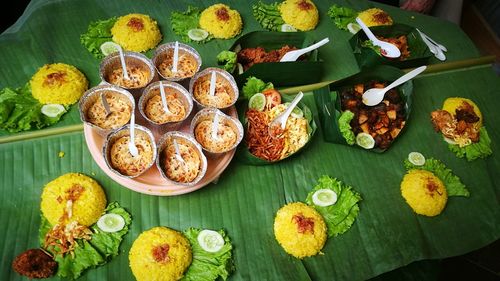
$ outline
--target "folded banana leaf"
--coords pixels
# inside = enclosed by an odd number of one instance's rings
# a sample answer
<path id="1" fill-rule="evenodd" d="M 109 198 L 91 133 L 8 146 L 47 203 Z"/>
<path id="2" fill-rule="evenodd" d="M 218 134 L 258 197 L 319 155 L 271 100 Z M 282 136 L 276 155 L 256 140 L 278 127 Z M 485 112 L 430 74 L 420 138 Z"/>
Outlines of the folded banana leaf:
<path id="1" fill-rule="evenodd" d="M 279 87 L 311 84 L 321 81 L 323 74 L 323 62 L 318 59 L 318 50 L 315 50 L 307 55 L 307 59 L 303 61 L 289 62 L 275 62 L 255 64 L 241 74 L 234 73 L 238 85 L 244 84 L 247 78 L 251 76 L 259 77 L 262 80 L 270 82 Z M 229 50 L 236 51 L 240 49 L 262 47 L 267 51 L 279 49 L 285 45 L 293 46 L 300 49 L 308 46 L 314 43 L 315 39 L 308 34 L 303 32 L 282 32 L 260 31 L 253 31 L 242 36 L 231 46 Z"/>
<path id="2" fill-rule="evenodd" d="M 385 38 L 394 38 L 406 34 L 409 53 L 409 56 L 405 59 L 401 60 L 398 58 L 393 59 L 387 58 L 381 55 L 372 47 L 367 46 L 368 39 L 365 33 L 361 31 L 356 33 L 349 41 L 358 65 L 361 69 L 367 67 L 375 66 L 381 64 L 394 66 L 400 68 L 409 68 L 427 64 L 432 55 L 426 44 L 422 40 L 416 29 L 410 26 L 402 24 L 395 24 L 388 26 L 380 26 L 370 27 L 370 30 L 377 36 L 381 36 Z"/>
<path id="3" fill-rule="evenodd" d="M 391 82 L 397 79 L 405 73 L 401 70 L 390 66 L 381 65 L 373 68 L 366 69 L 359 73 L 347 78 L 340 80 L 320 89 L 314 91 L 315 100 L 318 110 L 319 118 L 323 133 L 324 140 L 328 142 L 349 145 L 340 130 L 339 119 L 342 113 L 340 93 L 345 89 L 351 88 L 356 84 L 374 80 L 384 82 Z M 396 138 L 391 144 L 391 146 L 404 131 L 407 126 L 411 110 L 411 98 L 413 90 L 413 84 L 411 80 L 396 88 L 404 104 L 405 119 L 406 123 Z M 380 153 L 388 149 L 381 149 L 376 147 L 369 150 Z M 360 150 L 362 148 L 356 145 Z"/>
<path id="4" fill-rule="evenodd" d="M 305 145 L 295 152 L 280 160 L 271 162 L 257 157 L 250 153 L 244 139 L 237 149 L 236 155 L 236 159 L 243 163 L 253 165 L 266 165 L 276 163 L 280 161 L 284 160 L 290 157 L 294 156 L 304 149 L 311 141 L 317 128 L 312 112 L 307 105 L 300 101 L 297 106 L 301 109 L 304 115 L 308 122 L 307 126 L 308 140 Z M 239 118 L 243 125 L 246 131 L 247 127 L 246 112 L 248 109 L 248 100 L 242 100 L 237 103 L 238 113 Z M 281 95 L 282 103 L 290 102 L 294 99 L 295 95 Z"/>

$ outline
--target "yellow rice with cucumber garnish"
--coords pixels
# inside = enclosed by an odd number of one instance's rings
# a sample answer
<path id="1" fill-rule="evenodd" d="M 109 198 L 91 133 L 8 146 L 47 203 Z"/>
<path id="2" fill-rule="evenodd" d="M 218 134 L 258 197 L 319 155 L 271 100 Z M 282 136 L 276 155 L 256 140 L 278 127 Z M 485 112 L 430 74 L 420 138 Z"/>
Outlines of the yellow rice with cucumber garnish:
<path id="1" fill-rule="evenodd" d="M 119 18 L 113 26 L 111 30 L 112 36 L 113 34 L 112 40 L 120 45 L 126 50 L 138 52 L 143 52 L 153 48 L 158 45 L 162 38 L 162 36 L 156 21 L 155 21 L 147 15 L 141 14 L 129 14 Z"/>
<path id="2" fill-rule="evenodd" d="M 317 9 L 313 2 L 309 0 L 286 0 L 280 4 L 279 8 L 281 13 L 282 18 L 284 22 L 288 24 L 301 31 L 306 31 L 314 29 L 318 23 L 319 19 L 319 14 Z"/>
<path id="3" fill-rule="evenodd" d="M 43 104 L 55 104 L 70 105 L 76 103 L 87 89 L 88 87 L 88 81 L 82 72 L 81 72 L 74 66 L 62 63 L 55 63 L 53 64 L 47 64 L 41 67 L 32 77 L 30 83 L 33 97 Z"/>
<path id="4" fill-rule="evenodd" d="M 229 6 L 222 4 L 215 4 L 205 9 L 201 14 L 199 22 L 201 28 L 205 30 L 211 34 L 216 38 L 225 39 L 233 38 L 241 32 L 242 26 L 242 20 L 240 15 L 237 10 L 232 10 Z"/>

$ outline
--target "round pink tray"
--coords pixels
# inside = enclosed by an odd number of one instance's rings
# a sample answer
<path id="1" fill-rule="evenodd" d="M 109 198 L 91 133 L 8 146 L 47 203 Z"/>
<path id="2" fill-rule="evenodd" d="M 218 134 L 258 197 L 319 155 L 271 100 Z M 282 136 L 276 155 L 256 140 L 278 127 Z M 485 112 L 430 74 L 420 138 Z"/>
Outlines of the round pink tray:
<path id="1" fill-rule="evenodd" d="M 195 191 L 210 183 L 218 178 L 228 165 L 232 159 L 235 153 L 235 149 L 220 155 L 221 156 L 206 155 L 208 163 L 205 176 L 195 186 L 186 186 L 171 184 L 161 177 L 160 173 L 155 164 L 143 174 L 133 179 L 123 177 L 115 173 L 108 168 L 103 157 L 102 148 L 104 144 L 105 138 L 98 133 L 95 129 L 85 124 L 84 131 L 85 138 L 89 151 L 96 162 L 103 171 L 116 182 L 134 191 L 150 195 L 165 196 L 170 196 L 183 194 Z M 182 124 L 180 131 L 188 132 L 191 117 Z M 237 113 L 234 106 L 228 109 L 228 115 L 236 117 Z M 149 128 L 148 124 L 141 118 L 137 118 L 137 122 Z M 156 140 L 159 140 L 160 133 L 151 128 Z"/>

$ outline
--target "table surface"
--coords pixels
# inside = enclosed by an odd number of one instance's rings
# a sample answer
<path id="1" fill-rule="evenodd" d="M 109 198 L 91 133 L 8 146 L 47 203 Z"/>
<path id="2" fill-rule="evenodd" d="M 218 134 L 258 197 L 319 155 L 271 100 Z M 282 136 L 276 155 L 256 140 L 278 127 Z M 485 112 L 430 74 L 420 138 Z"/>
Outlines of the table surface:
<path id="1" fill-rule="evenodd" d="M 230 276 L 230 280 L 360 280 L 367 279 L 418 260 L 456 256 L 484 246 L 500 238 L 499 178 L 500 164 L 498 141 L 500 137 L 500 125 L 492 120 L 500 120 L 498 92 L 500 81 L 488 65 L 471 65 L 422 75 L 414 79 L 414 95 L 412 112 L 406 130 L 388 151 L 382 154 L 371 153 L 360 149 L 324 142 L 320 128 L 308 147 L 299 154 L 285 161 L 267 166 L 249 166 L 234 160 L 224 172 L 217 184 L 211 184 L 195 192 L 176 197 L 158 197 L 137 193 L 114 182 L 98 167 L 86 147 L 76 106 L 54 127 L 60 130 L 45 129 L 46 135 L 0 145 L 0 223 L 6 231 L 0 235 L 0 279 L 11 280 L 22 279 L 10 269 L 11 262 L 18 253 L 38 246 L 39 207 L 42 188 L 49 181 L 67 172 L 81 172 L 94 178 L 103 186 L 109 202 L 117 201 L 133 215 L 133 223 L 121 246 L 119 255 L 105 265 L 86 272 L 80 280 L 133 279 L 128 263 L 128 250 L 140 232 L 159 225 L 181 230 L 191 227 L 225 229 L 233 241 L 236 271 Z M 89 22 L 134 12 L 149 14 L 158 21 L 166 42 L 176 40 L 169 26 L 169 15 L 172 10 L 185 10 L 188 4 L 206 7 L 213 1 L 112 1 L 70 0 L 53 1 L 42 0 L 31 2 L 26 11 L 16 24 L 0 35 L 0 60 L 4 62 L 0 74 L 0 87 L 15 87 L 23 85 L 39 67 L 46 63 L 61 62 L 75 65 L 86 74 L 92 86 L 98 84 L 98 62 L 79 44 L 79 35 L 86 30 Z M 362 194 L 361 211 L 352 228 L 344 234 L 328 240 L 321 255 L 300 260 L 287 255 L 275 240 L 272 228 L 275 212 L 286 203 L 302 201 L 321 175 L 335 176 Z M 471 198 L 451 197 L 444 212 L 437 217 L 429 218 L 415 215 L 399 195 L 399 184 L 405 172 L 402 163 L 409 151 L 418 151 L 441 160 L 458 175 L 471 191 Z M 428 114 L 441 106 L 444 99 L 452 96 L 470 97 L 479 105 L 485 118 L 485 125 L 492 140 L 493 155 L 486 159 L 469 162 L 455 157 L 432 129 Z M 351 35 L 336 28 L 325 13 L 333 3 L 352 7 L 359 10 L 380 4 L 363 1 L 315 1 L 320 12 L 320 25 L 311 33 L 319 39 L 329 36 L 333 43 L 320 50 L 327 67 L 324 81 L 340 79 L 360 72 L 347 42 Z M 470 40 L 456 25 L 432 17 L 401 11 L 393 7 L 383 6 L 396 21 L 416 26 L 448 47 L 448 63 L 458 62 L 479 57 L 479 53 Z M 215 65 L 215 50 L 227 49 L 234 40 L 215 40 L 204 45 L 191 44 L 201 53 L 205 66 Z M 243 34 L 261 28 L 251 15 L 251 4 L 244 1 L 226 1 L 230 6 L 238 9 L 244 20 Z M 303 100 L 317 113 L 312 93 L 307 93 Z M 8 133 L 0 132 L 0 139 L 11 137 Z M 60 151 L 66 152 L 63 158 L 57 157 Z M 434 57 L 429 64 L 440 63 Z"/>

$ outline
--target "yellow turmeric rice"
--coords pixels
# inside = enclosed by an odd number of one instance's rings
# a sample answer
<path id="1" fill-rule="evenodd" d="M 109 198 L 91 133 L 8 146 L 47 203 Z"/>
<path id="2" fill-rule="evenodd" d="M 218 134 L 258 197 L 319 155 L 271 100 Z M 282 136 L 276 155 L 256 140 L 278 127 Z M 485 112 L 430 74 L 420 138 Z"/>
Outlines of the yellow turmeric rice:
<path id="1" fill-rule="evenodd" d="M 76 67 L 62 63 L 55 63 L 53 64 L 47 64 L 41 67 L 32 77 L 30 83 L 33 97 L 43 104 L 54 104 L 71 105 L 78 101 L 88 87 L 88 82 L 85 76 Z"/>
<path id="2" fill-rule="evenodd" d="M 129 14 L 119 18 L 111 29 L 112 36 L 113 34 L 112 40 L 120 45 L 126 50 L 138 52 L 143 52 L 153 48 L 162 40 L 162 36 L 156 21 L 152 20 L 148 15 L 140 14 Z"/>
<path id="3" fill-rule="evenodd" d="M 418 214 L 428 216 L 435 216 L 440 214 L 446 206 L 447 200 L 447 191 L 441 180 L 432 173 L 428 171 L 415 169 L 409 171 L 403 178 L 401 185 L 401 194 L 411 208 Z"/>
<path id="4" fill-rule="evenodd" d="M 475 125 L 478 129 L 482 126 L 482 114 L 478 106 L 471 100 L 466 98 L 458 97 L 451 97 L 449 98 L 448 98 L 444 101 L 442 109 L 448 112 L 454 116 L 456 115 L 456 110 L 461 108 L 464 102 L 465 102 L 472 106 L 474 110 L 474 113 L 479 117 L 479 121 L 476 122 Z"/>
<path id="5" fill-rule="evenodd" d="M 318 23 L 319 19 L 319 14 L 317 9 L 315 5 L 312 1 L 308 0 L 286 0 L 280 4 L 279 8 L 284 22 L 291 25 L 295 28 L 301 31 L 306 31 L 314 29 Z"/>
<path id="6" fill-rule="evenodd" d="M 384 11 L 378 8 L 373 8 L 366 10 L 359 13 L 358 16 L 368 27 L 374 26 L 385 25 L 392 25 L 393 21 L 391 17 Z"/>
<path id="7" fill-rule="evenodd" d="M 240 14 L 235 10 L 231 10 L 229 6 L 222 4 L 215 4 L 205 9 L 201 14 L 199 23 L 201 28 L 205 30 L 211 34 L 216 38 L 225 39 L 233 38 L 241 32 L 242 26 L 242 20 Z"/>

